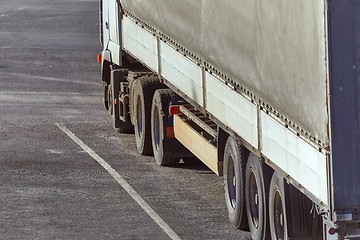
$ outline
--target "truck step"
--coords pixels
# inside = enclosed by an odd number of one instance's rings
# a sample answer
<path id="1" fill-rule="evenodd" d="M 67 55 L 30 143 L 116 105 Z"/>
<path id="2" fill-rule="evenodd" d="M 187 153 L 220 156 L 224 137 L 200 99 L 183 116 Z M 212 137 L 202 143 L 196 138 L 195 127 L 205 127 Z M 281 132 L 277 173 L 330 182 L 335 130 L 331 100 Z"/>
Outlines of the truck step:
<path id="1" fill-rule="evenodd" d="M 188 119 L 189 119 L 195 123 L 211 136 L 216 139 L 217 137 L 217 125 L 210 119 L 205 116 L 201 113 L 193 109 L 187 109 L 186 107 L 182 106 L 181 105 L 180 110 Z"/>

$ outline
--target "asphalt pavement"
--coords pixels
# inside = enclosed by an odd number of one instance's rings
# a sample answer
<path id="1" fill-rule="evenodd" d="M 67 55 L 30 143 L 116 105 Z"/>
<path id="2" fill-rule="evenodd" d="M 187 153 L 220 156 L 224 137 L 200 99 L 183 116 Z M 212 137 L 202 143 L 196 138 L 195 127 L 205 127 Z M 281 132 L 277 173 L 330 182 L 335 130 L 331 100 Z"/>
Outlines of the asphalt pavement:
<path id="1" fill-rule="evenodd" d="M 157 166 L 152 157 L 139 156 L 136 151 L 133 135 L 119 134 L 112 129 L 111 119 L 102 106 L 101 93 L 100 71 L 96 56 L 101 50 L 98 34 L 98 0 L 66 0 L 62 1 L 40 0 L 2 0 L 0 4 L 0 227 L 0 239 L 170 239 L 176 236 L 182 239 L 249 239 L 249 233 L 234 229 L 228 221 L 224 198 L 222 178 L 218 177 L 202 165 L 180 165 L 170 168 Z M 75 141 L 63 129 L 74 135 L 81 143 Z M 101 165 L 102 161 L 106 163 L 107 168 Z"/>

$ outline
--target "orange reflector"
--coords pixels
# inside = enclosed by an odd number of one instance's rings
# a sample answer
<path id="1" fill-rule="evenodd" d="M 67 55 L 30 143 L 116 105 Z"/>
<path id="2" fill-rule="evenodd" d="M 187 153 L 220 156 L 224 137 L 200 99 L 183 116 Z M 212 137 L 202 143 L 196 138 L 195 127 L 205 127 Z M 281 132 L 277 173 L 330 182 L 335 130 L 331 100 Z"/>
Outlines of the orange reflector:
<path id="1" fill-rule="evenodd" d="M 103 55 L 99 54 L 97 56 L 97 62 L 100 63 L 102 62 L 102 56 Z"/>
<path id="2" fill-rule="evenodd" d="M 169 126 L 167 127 L 166 128 L 166 137 L 169 138 L 175 138 L 174 132 L 174 128 Z"/>

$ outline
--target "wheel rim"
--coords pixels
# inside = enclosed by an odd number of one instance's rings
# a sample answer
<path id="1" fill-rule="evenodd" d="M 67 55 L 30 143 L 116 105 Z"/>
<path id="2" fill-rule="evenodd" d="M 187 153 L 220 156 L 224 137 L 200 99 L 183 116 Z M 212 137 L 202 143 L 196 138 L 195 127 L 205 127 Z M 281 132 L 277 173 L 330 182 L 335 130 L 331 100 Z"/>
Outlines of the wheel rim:
<path id="1" fill-rule="evenodd" d="M 153 129 L 154 139 L 154 143 L 157 151 L 158 150 L 159 152 L 160 146 L 160 121 L 158 109 L 155 105 L 154 112 L 154 124 Z"/>
<path id="2" fill-rule="evenodd" d="M 137 128 L 138 132 L 137 130 L 138 137 L 142 138 L 142 133 L 143 131 L 142 126 L 143 128 L 142 123 L 142 117 L 143 119 L 142 112 L 142 107 L 141 100 L 140 96 L 138 96 L 137 103 L 136 111 L 137 123 Z"/>
<path id="3" fill-rule="evenodd" d="M 233 156 L 231 155 L 229 155 L 227 161 L 228 159 L 227 172 L 227 185 L 230 204 L 233 209 L 235 209 L 236 203 L 236 178 L 234 165 Z"/>
<path id="4" fill-rule="evenodd" d="M 273 205 L 274 203 L 274 225 L 276 237 L 276 239 L 284 239 L 285 233 L 285 226 L 284 211 L 282 201 L 282 196 L 280 192 L 278 191 L 276 191 L 274 195 L 274 200 Z"/>
<path id="5" fill-rule="evenodd" d="M 259 194 L 257 180 L 253 171 L 251 171 L 249 179 L 249 197 L 250 211 L 252 222 L 255 228 L 257 229 L 259 226 L 259 204 L 260 206 L 259 198 Z"/>

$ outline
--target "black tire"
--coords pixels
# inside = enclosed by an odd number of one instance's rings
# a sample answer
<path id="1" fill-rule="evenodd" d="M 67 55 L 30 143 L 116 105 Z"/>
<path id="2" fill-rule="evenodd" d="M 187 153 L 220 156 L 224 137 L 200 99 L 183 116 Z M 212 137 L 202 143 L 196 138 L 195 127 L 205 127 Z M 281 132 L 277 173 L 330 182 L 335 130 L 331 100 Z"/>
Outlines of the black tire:
<path id="1" fill-rule="evenodd" d="M 169 166 L 173 165 L 178 164 L 180 159 L 172 156 L 168 156 L 164 150 L 164 143 L 166 134 L 166 130 L 167 122 L 169 116 L 168 111 L 168 100 L 175 95 L 170 89 L 159 89 L 155 92 L 152 103 L 151 118 L 151 136 L 153 153 L 157 164 L 161 166 Z"/>
<path id="2" fill-rule="evenodd" d="M 246 165 L 245 156 L 245 148 L 241 145 L 239 146 L 234 138 L 230 136 L 227 140 L 225 145 L 224 156 L 224 169 L 223 167 L 224 175 L 225 199 L 228 211 L 229 219 L 232 224 L 237 228 L 243 230 L 247 230 L 248 226 L 245 205 L 245 163 Z"/>
<path id="3" fill-rule="evenodd" d="M 138 152 L 142 155 L 153 155 L 151 136 L 151 113 L 152 99 L 155 91 L 164 86 L 159 82 L 158 77 L 154 76 L 145 76 L 137 78 L 134 88 L 134 97 L 133 101 L 134 105 L 134 129 L 135 135 L 136 145 Z"/>
<path id="4" fill-rule="evenodd" d="M 109 110 L 108 95 L 108 84 L 105 82 L 103 82 L 103 89 L 102 98 L 104 106 L 106 110 Z"/>
<path id="5" fill-rule="evenodd" d="M 269 193 L 269 219 L 270 225 L 271 239 L 275 240 L 279 239 L 288 240 L 287 223 L 287 216 L 286 212 L 285 193 L 284 181 L 283 177 L 278 174 L 275 171 L 271 179 Z"/>
<path id="6" fill-rule="evenodd" d="M 256 239 L 260 240 L 269 239 L 270 236 L 268 218 L 268 192 L 269 188 L 268 185 L 270 180 L 268 170 L 262 161 L 258 157 L 251 153 L 247 162 L 245 176 L 245 191 L 246 209 L 248 220 L 249 229 L 251 234 L 252 239 Z"/>
<path id="7" fill-rule="evenodd" d="M 103 83 L 102 92 L 102 98 L 104 106 L 106 110 L 109 110 L 109 105 L 110 107 L 108 100 L 108 91 L 110 83 L 110 74 L 111 68 L 110 70 L 111 63 L 104 61 L 102 67 L 101 67 L 102 85 Z"/>
<path id="8" fill-rule="evenodd" d="M 107 101 L 108 109 L 107 107 L 109 115 L 113 115 L 113 98 L 112 87 L 113 86 L 109 85 L 107 87 L 107 93 L 108 103 Z"/>

